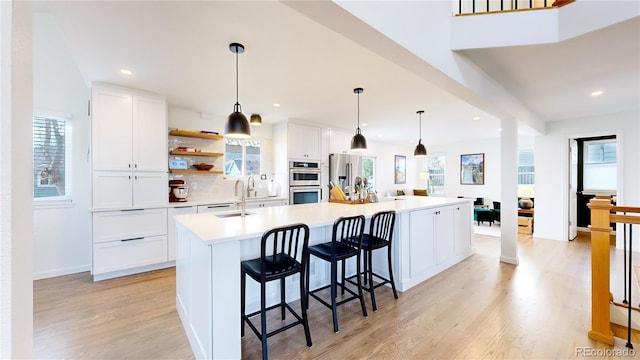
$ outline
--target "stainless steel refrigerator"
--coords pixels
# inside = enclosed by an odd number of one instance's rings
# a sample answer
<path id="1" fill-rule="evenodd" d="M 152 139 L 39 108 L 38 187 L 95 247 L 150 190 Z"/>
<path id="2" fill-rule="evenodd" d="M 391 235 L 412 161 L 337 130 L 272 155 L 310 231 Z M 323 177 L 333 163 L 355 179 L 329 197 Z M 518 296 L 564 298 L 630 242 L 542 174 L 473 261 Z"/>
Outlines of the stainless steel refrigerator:
<path id="1" fill-rule="evenodd" d="M 329 154 L 329 180 L 340 187 L 344 191 L 346 195 L 350 195 L 355 177 L 363 177 L 362 168 L 362 157 L 358 155 L 338 154 Z"/>

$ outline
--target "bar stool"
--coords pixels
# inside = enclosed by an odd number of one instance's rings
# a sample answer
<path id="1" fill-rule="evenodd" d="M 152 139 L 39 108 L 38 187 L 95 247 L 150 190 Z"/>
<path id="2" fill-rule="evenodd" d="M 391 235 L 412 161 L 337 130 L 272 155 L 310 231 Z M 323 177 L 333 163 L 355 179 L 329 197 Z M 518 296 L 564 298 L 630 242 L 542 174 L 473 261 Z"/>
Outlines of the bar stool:
<path id="1" fill-rule="evenodd" d="M 312 343 L 310 335 L 307 314 L 308 302 L 305 272 L 308 268 L 309 255 L 308 250 L 309 227 L 305 224 L 296 224 L 282 227 L 274 228 L 264 233 L 261 240 L 261 257 L 241 262 L 241 336 L 244 336 L 244 327 L 245 321 L 261 340 L 263 359 L 267 360 L 267 338 L 298 325 L 303 325 L 307 346 L 311 347 Z M 300 296 L 302 316 L 298 315 L 285 301 L 285 278 L 300 272 Z M 246 280 L 246 274 L 261 284 L 261 306 L 260 310 L 250 314 L 245 314 Z M 298 320 L 267 333 L 266 324 L 266 312 L 277 308 L 281 308 L 281 319 L 285 320 L 285 308 Z M 280 303 L 266 308 L 266 282 L 280 279 Z M 254 326 L 250 318 L 260 313 L 261 325 L 261 332 Z M 300 262 L 296 260 L 300 252 Z M 300 245 L 302 239 L 301 248 L 299 252 Z"/>
<path id="2" fill-rule="evenodd" d="M 362 245 L 362 249 L 364 253 L 364 270 L 363 272 L 365 285 L 368 283 L 368 287 L 363 285 L 363 289 L 369 292 L 371 298 L 373 312 L 377 311 L 374 289 L 389 283 L 392 288 L 394 298 L 398 299 L 392 270 L 391 251 L 391 246 L 396 215 L 396 211 L 382 211 L 373 215 L 371 219 L 369 233 L 363 235 Z M 387 247 L 387 255 L 389 279 L 386 278 L 374 272 L 372 266 L 372 260 L 373 250 L 384 248 Z M 374 276 L 382 281 L 374 285 L 373 280 Z M 345 280 L 353 284 L 352 278 L 358 275 L 354 275 Z M 360 280 L 360 276 L 358 276 L 358 281 Z"/>
<path id="3" fill-rule="evenodd" d="M 350 289 L 345 287 L 344 281 L 338 284 L 337 277 L 337 262 L 342 261 L 344 266 L 345 260 L 352 257 L 356 257 L 357 273 L 360 273 L 361 268 L 360 261 L 361 246 L 365 220 L 364 216 L 360 215 L 351 217 L 341 217 L 334 222 L 332 236 L 332 241 L 309 247 L 309 254 L 331 263 L 331 281 L 329 285 L 308 292 L 308 294 L 332 310 L 334 331 L 335 333 L 339 332 L 336 307 L 354 299 L 360 299 L 363 316 L 367 316 L 362 289 L 362 285 L 358 276 L 357 293 Z M 318 297 L 315 293 L 330 287 L 331 291 L 331 304 Z M 345 290 L 349 292 L 351 296 L 336 302 L 337 292 L 337 285 L 341 285 L 343 294 Z M 309 284 L 309 273 L 307 270 L 307 279 L 306 283 Z"/>

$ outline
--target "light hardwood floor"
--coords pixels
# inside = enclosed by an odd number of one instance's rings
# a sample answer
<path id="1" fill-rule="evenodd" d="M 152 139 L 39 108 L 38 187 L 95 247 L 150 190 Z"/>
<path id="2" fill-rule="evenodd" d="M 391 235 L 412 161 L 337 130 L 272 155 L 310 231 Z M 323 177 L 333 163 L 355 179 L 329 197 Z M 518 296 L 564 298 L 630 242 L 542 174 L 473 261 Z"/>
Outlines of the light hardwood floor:
<path id="1" fill-rule="evenodd" d="M 590 340 L 587 336 L 590 320 L 590 251 L 588 238 L 567 242 L 534 239 L 530 236 L 521 236 L 519 242 L 520 266 L 499 263 L 500 242 L 496 237 L 476 235 L 477 254 L 452 268 L 400 295 L 395 301 L 389 289 L 379 288 L 377 292 L 378 311 L 373 314 L 367 297 L 369 317 L 362 317 L 357 300 L 338 307 L 340 332 L 333 334 L 330 311 L 311 298 L 309 314 L 313 348 L 307 348 L 301 326 L 269 338 L 269 354 L 271 358 L 327 359 L 436 359 L 457 358 L 480 359 L 564 359 L 578 357 L 575 348 L 624 349 L 624 340 L 617 339 L 613 348 Z M 34 281 L 34 357 L 39 358 L 121 359 L 189 359 L 193 357 L 175 308 L 175 270 L 168 269 L 144 274 L 93 283 L 88 273 Z M 248 359 L 260 359 L 260 343 L 247 326 L 242 344 L 243 356 Z M 614 250 L 613 263 L 622 262 L 621 253 Z M 280 325 L 275 312 L 269 324 Z"/>

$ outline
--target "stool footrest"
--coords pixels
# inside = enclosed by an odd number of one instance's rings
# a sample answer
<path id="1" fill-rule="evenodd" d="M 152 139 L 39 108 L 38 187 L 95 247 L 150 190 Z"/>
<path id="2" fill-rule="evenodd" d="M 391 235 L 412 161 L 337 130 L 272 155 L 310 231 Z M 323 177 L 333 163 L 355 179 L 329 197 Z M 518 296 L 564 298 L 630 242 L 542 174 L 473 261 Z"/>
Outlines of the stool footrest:
<path id="1" fill-rule="evenodd" d="M 310 296 L 311 296 L 330 309 L 332 309 L 332 304 L 328 303 L 321 298 L 317 295 L 315 293 L 319 291 L 324 290 L 330 287 L 332 285 L 327 285 L 308 292 Z M 352 295 L 351 297 L 341 300 L 336 302 L 336 306 L 341 305 L 347 302 L 355 299 L 359 299 L 359 295 L 355 292 L 345 286 L 344 289 Z M 340 289 L 343 283 L 336 283 L 336 289 Z M 356 285 L 358 284 L 353 284 Z"/>
<path id="2" fill-rule="evenodd" d="M 289 329 L 295 326 L 303 324 L 303 319 L 286 303 L 284 303 L 285 308 L 298 320 L 292 323 L 291 323 L 267 333 L 266 337 L 268 338 L 279 333 Z M 257 311 L 250 314 L 244 315 L 244 320 L 259 338 L 263 337 L 261 333 L 249 319 L 250 318 L 261 314 L 261 311 Z M 276 304 L 265 309 L 265 312 L 275 309 L 279 308 L 284 304 Z"/>

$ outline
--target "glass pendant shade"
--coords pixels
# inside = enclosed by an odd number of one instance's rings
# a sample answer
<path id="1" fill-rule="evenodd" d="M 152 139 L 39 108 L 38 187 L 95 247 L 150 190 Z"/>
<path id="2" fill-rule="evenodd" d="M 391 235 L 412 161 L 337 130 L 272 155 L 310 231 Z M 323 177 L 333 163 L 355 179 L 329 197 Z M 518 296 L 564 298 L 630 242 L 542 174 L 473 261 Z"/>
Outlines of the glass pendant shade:
<path id="1" fill-rule="evenodd" d="M 355 88 L 354 93 L 358 95 L 358 114 L 357 112 L 358 126 L 356 132 L 351 141 L 351 150 L 360 151 L 367 150 L 367 144 L 366 139 L 361 133 L 359 125 L 359 95 L 364 91 L 363 88 Z"/>
<path id="2" fill-rule="evenodd" d="M 241 106 L 238 101 L 238 54 L 244 53 L 244 45 L 237 43 L 231 43 L 229 46 L 230 51 L 236 55 L 236 102 L 234 106 L 234 112 L 229 115 L 225 127 L 225 136 L 231 138 L 246 138 L 250 137 L 251 133 L 249 122 L 244 114 L 242 114 Z"/>
<path id="3" fill-rule="evenodd" d="M 426 148 L 422 143 L 421 134 L 422 136 L 421 128 L 421 124 L 422 124 L 421 120 L 421 116 L 424 111 L 420 110 L 416 113 L 419 114 L 420 120 L 419 119 L 420 125 L 420 137 L 419 142 L 414 151 L 414 156 L 418 157 L 422 157 L 427 156 L 427 152 Z"/>
<path id="4" fill-rule="evenodd" d="M 257 126 L 261 126 L 262 124 L 262 119 L 260 115 L 258 114 L 252 114 L 250 118 L 250 125 Z"/>

